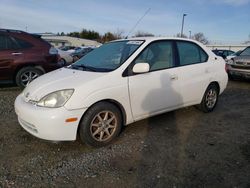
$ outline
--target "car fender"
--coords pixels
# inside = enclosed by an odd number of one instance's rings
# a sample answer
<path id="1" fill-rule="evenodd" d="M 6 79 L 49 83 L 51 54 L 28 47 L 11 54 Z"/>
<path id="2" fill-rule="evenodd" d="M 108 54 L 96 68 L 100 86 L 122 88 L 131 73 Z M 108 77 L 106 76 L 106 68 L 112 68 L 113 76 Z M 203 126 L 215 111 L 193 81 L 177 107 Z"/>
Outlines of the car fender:
<path id="1" fill-rule="evenodd" d="M 133 120 L 130 103 L 129 97 L 128 88 L 127 84 L 122 84 L 124 85 L 119 85 L 111 87 L 100 89 L 93 92 L 79 100 L 77 100 L 77 104 L 73 103 L 66 104 L 66 106 L 65 107 L 70 110 L 70 109 L 74 110 L 73 109 L 81 108 L 85 109 L 90 107 L 96 103 L 101 101 L 108 100 L 115 101 L 119 104 L 121 105 L 124 110 L 126 117 L 126 123 L 124 124 L 128 124 L 133 122 Z"/>

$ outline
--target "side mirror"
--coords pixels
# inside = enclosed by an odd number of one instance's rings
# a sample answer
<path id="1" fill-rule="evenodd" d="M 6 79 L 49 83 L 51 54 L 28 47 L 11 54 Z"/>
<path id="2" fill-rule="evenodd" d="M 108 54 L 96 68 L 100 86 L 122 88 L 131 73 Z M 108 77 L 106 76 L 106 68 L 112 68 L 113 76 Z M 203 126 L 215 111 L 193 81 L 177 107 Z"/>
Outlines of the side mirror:
<path id="1" fill-rule="evenodd" d="M 138 63 L 134 65 L 133 69 L 133 73 L 145 73 L 149 72 L 150 67 L 148 63 Z"/>

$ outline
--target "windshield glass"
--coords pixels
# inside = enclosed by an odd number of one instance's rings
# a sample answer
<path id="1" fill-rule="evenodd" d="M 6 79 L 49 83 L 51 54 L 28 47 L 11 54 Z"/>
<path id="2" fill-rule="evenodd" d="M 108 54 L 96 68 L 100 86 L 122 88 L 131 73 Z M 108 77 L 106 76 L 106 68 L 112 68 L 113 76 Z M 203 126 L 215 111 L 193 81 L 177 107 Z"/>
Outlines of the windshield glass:
<path id="1" fill-rule="evenodd" d="M 107 43 L 96 49 L 86 55 L 71 66 L 71 68 L 77 68 L 89 71 L 103 72 L 107 72 L 112 71 L 116 69 L 126 61 L 128 57 L 132 55 L 140 46 L 144 41 L 126 40 L 122 41 L 120 41 Z"/>
<path id="2" fill-rule="evenodd" d="M 244 56 L 250 56 L 250 47 L 248 47 L 239 55 Z"/>

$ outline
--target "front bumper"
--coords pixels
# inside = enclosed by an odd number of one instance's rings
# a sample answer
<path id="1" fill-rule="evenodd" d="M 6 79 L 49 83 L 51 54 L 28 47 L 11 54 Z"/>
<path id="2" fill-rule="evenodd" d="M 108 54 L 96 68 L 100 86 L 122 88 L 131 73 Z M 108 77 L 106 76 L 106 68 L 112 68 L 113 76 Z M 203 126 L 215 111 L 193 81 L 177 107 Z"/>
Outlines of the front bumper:
<path id="1" fill-rule="evenodd" d="M 250 69 L 240 68 L 239 67 L 235 68 L 231 65 L 229 64 L 228 63 L 228 68 L 227 70 L 228 74 L 234 76 L 238 76 L 248 78 L 250 78 Z"/>
<path id="2" fill-rule="evenodd" d="M 35 136 L 42 139 L 54 141 L 64 141 L 75 140 L 76 138 L 78 126 L 82 116 L 87 109 L 68 110 L 64 107 L 56 108 L 48 108 L 40 107 L 36 106 L 24 101 L 20 94 L 15 101 L 15 111 L 18 117 L 18 120 L 20 124 L 26 131 Z M 73 122 L 66 122 L 65 120 L 69 118 L 77 118 L 77 121 Z"/>

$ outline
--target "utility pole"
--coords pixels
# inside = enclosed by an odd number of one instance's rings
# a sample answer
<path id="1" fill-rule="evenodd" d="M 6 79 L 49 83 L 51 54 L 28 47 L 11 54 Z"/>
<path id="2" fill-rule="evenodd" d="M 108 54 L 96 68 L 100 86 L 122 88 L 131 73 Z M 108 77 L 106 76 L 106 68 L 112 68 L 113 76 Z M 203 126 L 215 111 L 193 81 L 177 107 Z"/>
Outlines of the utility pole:
<path id="1" fill-rule="evenodd" d="M 182 22 L 181 33 L 181 37 L 183 37 L 183 33 L 184 23 L 185 16 L 187 16 L 187 14 L 183 14 Z"/>
<path id="2" fill-rule="evenodd" d="M 189 31 L 189 37 L 191 40 L 191 31 Z"/>

